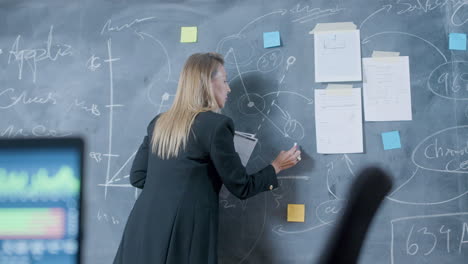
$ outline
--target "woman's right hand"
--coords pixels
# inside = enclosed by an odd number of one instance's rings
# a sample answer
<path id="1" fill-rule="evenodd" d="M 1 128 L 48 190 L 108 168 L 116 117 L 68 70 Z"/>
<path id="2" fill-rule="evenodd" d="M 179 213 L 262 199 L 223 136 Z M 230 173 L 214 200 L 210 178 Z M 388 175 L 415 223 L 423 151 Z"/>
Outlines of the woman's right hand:
<path id="1" fill-rule="evenodd" d="M 287 151 L 281 151 L 275 159 L 271 164 L 274 168 L 277 175 L 280 171 L 293 167 L 301 160 L 300 156 L 301 152 L 298 146 L 296 145 L 289 150 Z"/>

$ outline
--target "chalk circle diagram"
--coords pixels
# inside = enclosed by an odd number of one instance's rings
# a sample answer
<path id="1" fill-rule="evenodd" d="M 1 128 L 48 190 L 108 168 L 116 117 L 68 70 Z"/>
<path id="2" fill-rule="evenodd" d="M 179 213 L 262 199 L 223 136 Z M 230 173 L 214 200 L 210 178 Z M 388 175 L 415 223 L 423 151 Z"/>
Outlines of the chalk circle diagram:
<path id="1" fill-rule="evenodd" d="M 156 107 L 158 114 L 167 111 L 172 105 L 177 87 L 177 82 L 172 80 L 167 81 L 167 80 L 162 79 L 156 77 L 155 79 L 151 81 L 147 88 L 147 99 L 152 105 Z"/>
<path id="2" fill-rule="evenodd" d="M 468 190 L 459 182 L 467 182 L 468 172 L 468 126 L 461 125 L 446 128 L 433 132 L 428 136 L 420 141 L 414 149 L 411 155 L 411 160 L 415 170 L 407 172 L 409 177 L 392 191 L 386 198 L 392 201 L 403 204 L 418 205 L 434 205 L 446 203 L 457 199 L 467 194 Z M 440 57 L 442 64 L 438 65 L 432 72 L 428 73 L 427 86 L 427 91 L 445 99 L 444 103 L 449 104 L 455 101 L 463 101 L 468 100 L 468 61 L 449 62 L 440 49 L 427 40 L 409 33 L 388 31 L 377 33 L 364 39 L 361 44 L 365 45 L 383 36 L 398 39 L 408 38 L 417 43 L 419 47 L 433 50 L 436 57 Z M 451 72 L 454 67 L 458 69 L 459 73 Z"/>
<path id="3" fill-rule="evenodd" d="M 226 68 L 230 68 L 229 81 L 232 91 L 225 108 L 249 119 L 253 128 L 259 130 L 259 125 L 271 127 L 282 136 L 292 138 L 298 141 L 304 137 L 304 129 L 298 120 L 294 119 L 290 113 L 277 104 L 271 104 L 280 96 L 288 96 L 306 105 L 313 101 L 299 94 L 291 93 L 287 91 L 278 92 L 279 81 L 270 76 L 272 72 L 286 66 L 286 62 L 283 52 L 279 49 L 268 50 L 259 56 L 254 56 L 254 50 L 252 44 L 242 35 L 233 35 L 223 39 L 218 45 L 217 52 L 224 55 Z M 225 237 L 231 237 L 235 239 L 242 239 L 242 243 L 239 248 L 232 249 L 229 245 L 225 246 L 220 242 L 220 255 L 234 256 L 237 263 L 241 263 L 248 258 L 255 249 L 264 235 L 267 220 L 268 211 L 277 204 L 270 197 L 264 194 L 249 199 L 248 204 L 239 204 L 232 195 L 220 201 L 220 218 L 222 222 L 235 224 L 246 232 L 239 238 L 239 232 L 231 228 L 221 229 L 220 233 Z M 251 68 L 255 66 L 255 70 L 245 71 L 240 69 Z M 250 224 L 253 222 L 262 222 L 255 227 Z M 258 169 L 267 164 L 258 164 Z M 289 60 L 290 67 L 295 61 Z M 254 163 L 262 158 L 252 160 Z M 261 87 L 268 87 L 267 90 Z"/>
<path id="4" fill-rule="evenodd" d="M 255 117 L 255 124 L 262 124 L 262 126 L 272 126 L 274 130 L 278 132 L 283 137 L 298 141 L 302 140 L 305 136 L 305 130 L 302 124 L 299 120 L 295 119 L 291 112 L 287 111 L 287 106 L 281 105 L 275 102 L 278 97 L 293 97 L 293 100 L 299 103 L 303 103 L 305 108 L 310 102 L 310 100 L 292 93 L 283 92 L 285 93 L 266 93 L 262 95 L 255 93 L 249 93 L 241 95 L 239 99 L 237 99 L 237 108 L 239 113 L 248 116 Z M 235 78 L 232 82 L 236 82 Z"/>
<path id="5" fill-rule="evenodd" d="M 232 108 L 232 111 L 237 112 L 241 115 L 251 118 L 251 126 L 259 129 L 268 127 L 275 131 L 282 137 L 297 141 L 302 140 L 305 136 L 305 129 L 300 119 L 297 115 L 297 106 L 302 104 L 304 109 L 308 107 L 312 107 L 313 100 L 298 93 L 285 90 L 279 90 L 278 86 L 278 81 L 265 77 L 268 73 L 257 71 L 250 71 L 239 74 L 229 81 L 232 91 L 232 99 L 228 100 L 227 107 Z M 294 108 L 290 110 L 287 105 L 279 103 L 282 99 L 293 103 Z M 268 87 L 272 90 L 266 90 L 262 87 Z"/>

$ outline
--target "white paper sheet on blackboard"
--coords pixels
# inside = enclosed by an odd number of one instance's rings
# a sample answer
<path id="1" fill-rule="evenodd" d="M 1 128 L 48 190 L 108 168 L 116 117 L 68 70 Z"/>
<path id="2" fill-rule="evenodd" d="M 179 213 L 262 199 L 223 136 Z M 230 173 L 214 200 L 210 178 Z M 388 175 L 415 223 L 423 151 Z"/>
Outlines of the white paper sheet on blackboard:
<path id="1" fill-rule="evenodd" d="M 362 109 L 361 100 L 361 88 L 352 88 L 340 93 L 336 91 L 340 89 L 315 89 L 315 115 L 317 152 L 325 154 L 348 153 L 363 153 L 363 147 Z"/>
<path id="2" fill-rule="evenodd" d="M 365 58 L 363 60 L 364 76 L 363 87 L 364 109 L 365 121 L 389 121 L 412 120 L 409 60 L 407 56 L 401 57 L 387 57 Z"/>
<path id="3" fill-rule="evenodd" d="M 318 31 L 314 32 L 315 82 L 334 82 L 357 81 L 362 81 L 360 42 L 360 30 L 347 30 L 345 31 Z"/>

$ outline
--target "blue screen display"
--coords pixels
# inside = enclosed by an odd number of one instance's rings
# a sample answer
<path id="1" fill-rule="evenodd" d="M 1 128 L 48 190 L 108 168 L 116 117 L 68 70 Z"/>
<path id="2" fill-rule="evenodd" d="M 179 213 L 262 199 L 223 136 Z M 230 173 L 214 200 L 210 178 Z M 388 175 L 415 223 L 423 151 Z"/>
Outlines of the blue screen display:
<path id="1" fill-rule="evenodd" d="M 81 176 L 81 151 L 72 148 L 40 149 L 13 149 L 4 150 L 0 149 L 0 263 L 31 264 L 35 263 L 60 264 L 78 263 L 77 255 L 79 250 L 78 236 L 79 232 Z"/>

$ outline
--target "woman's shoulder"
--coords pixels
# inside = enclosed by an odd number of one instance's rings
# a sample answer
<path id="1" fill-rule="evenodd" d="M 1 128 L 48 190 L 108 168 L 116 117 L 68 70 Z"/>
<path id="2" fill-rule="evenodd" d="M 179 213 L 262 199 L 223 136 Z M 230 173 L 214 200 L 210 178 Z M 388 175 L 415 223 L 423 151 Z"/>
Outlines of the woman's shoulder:
<path id="1" fill-rule="evenodd" d="M 232 119 L 229 117 L 219 113 L 217 113 L 210 111 L 205 111 L 207 112 L 203 112 L 199 113 L 196 119 L 197 123 L 202 123 L 200 124 L 208 125 L 211 127 L 215 127 L 221 124 L 232 124 Z"/>
<path id="2" fill-rule="evenodd" d="M 192 127 L 192 130 L 197 137 L 208 145 L 211 144 L 212 139 L 215 135 L 220 134 L 224 136 L 228 136 L 228 130 L 233 135 L 235 130 L 233 122 L 231 118 L 222 114 L 217 113 L 209 111 L 199 113 L 196 118 Z M 204 138 L 207 141 L 203 141 Z"/>
<path id="3" fill-rule="evenodd" d="M 157 120 L 160 116 L 162 114 L 157 114 L 149 123 L 147 127 L 148 133 L 151 131 L 153 131 L 155 124 Z"/>

